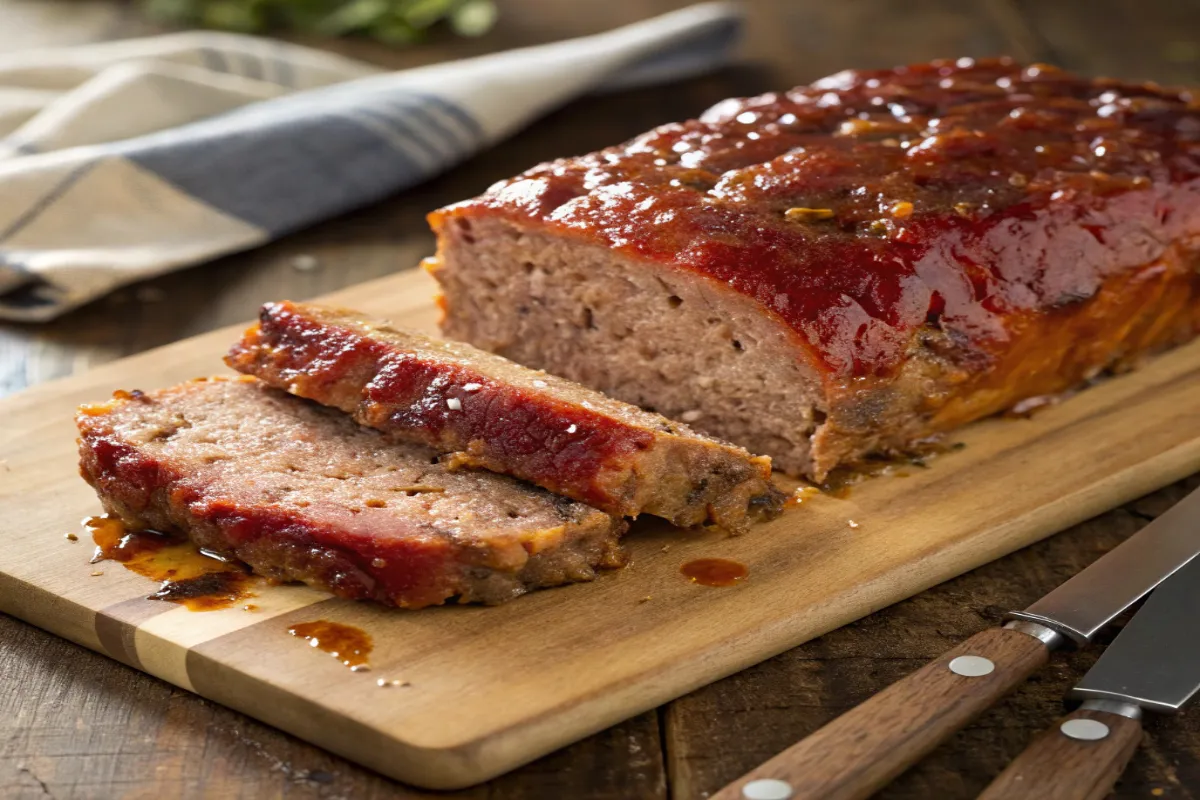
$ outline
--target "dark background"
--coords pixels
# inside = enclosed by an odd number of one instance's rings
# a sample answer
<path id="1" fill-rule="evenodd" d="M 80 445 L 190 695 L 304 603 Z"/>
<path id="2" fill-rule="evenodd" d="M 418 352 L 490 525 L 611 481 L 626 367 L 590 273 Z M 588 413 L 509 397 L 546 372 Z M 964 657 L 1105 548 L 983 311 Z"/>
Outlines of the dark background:
<path id="1" fill-rule="evenodd" d="M 725 97 L 781 89 L 849 67 L 881 67 L 939 57 L 1010 55 L 1103 76 L 1200 85 L 1200 0 L 760 0 L 747 2 L 747 34 L 738 65 L 686 83 L 582 100 L 555 112 L 518 137 L 414 191 L 259 249 L 122 290 L 47 326 L 0 325 L 0 395 L 222 325 L 250 319 L 260 302 L 283 297 L 302 299 L 414 265 L 433 248 L 422 215 L 542 160 L 608 146 L 662 122 L 691 117 Z M 1145 524 L 1200 481 L 1194 478 L 1119 509 L 627 722 L 474 790 L 437 797 L 508 800 L 523 798 L 700 798 L 946 649 L 1048 591 Z M 333 755 L 0 614 L 0 797 L 190 797 L 405 798 L 431 796 L 392 783 Z M 1030 739 L 1063 711 L 1059 698 L 1095 657 L 1095 651 L 1061 653 L 1030 683 L 969 727 L 880 795 L 888 800 L 974 797 Z M 359 41 L 322 45 L 397 68 L 592 33 L 688 4 L 669 0 L 502 0 L 498 27 L 478 41 L 442 37 L 405 52 Z M 127 2 L 0 0 L 0 50 L 111 39 L 154 32 Z M 1149 720 L 1147 737 L 1117 790 L 1117 798 L 1200 798 L 1200 714 Z M 315 256 L 320 268 L 301 272 L 292 265 L 298 255 Z"/>

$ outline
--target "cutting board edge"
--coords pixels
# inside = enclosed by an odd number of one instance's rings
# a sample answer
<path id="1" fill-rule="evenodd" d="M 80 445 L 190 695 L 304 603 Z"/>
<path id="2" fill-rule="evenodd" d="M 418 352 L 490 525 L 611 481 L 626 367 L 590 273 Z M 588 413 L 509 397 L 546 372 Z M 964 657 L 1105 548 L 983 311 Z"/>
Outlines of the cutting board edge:
<path id="1" fill-rule="evenodd" d="M 992 549 L 978 548 L 979 533 L 940 551 L 902 597 L 885 591 L 884 585 L 895 573 L 883 572 L 837 596 L 828 606 L 841 608 L 815 623 L 794 616 L 779 621 L 774 632 L 758 631 L 749 638 L 763 642 L 761 647 L 730 647 L 728 641 L 715 642 L 689 659 L 687 680 L 678 682 L 652 674 L 633 676 L 623 693 L 596 692 L 517 723 L 457 742 L 434 747 L 418 744 L 277 685 L 236 670 L 201 652 L 204 645 L 187 653 L 188 666 L 197 664 L 193 682 L 209 686 L 185 686 L 142 666 L 142 671 L 323 747 L 395 780 L 428 789 L 449 790 L 474 786 L 515 769 L 553 751 L 767 659 L 860 618 L 976 568 L 1200 470 L 1200 442 L 1188 442 L 1140 465 L 1130 467 L 1079 492 L 1085 502 L 1064 504 L 1071 512 L 1064 516 L 1013 521 L 1019 531 L 1002 539 L 1006 544 Z M 9 574 L 0 574 L 0 610 L 125 664 L 120 656 L 108 651 L 98 637 L 81 634 L 95 626 L 96 612 L 28 581 Z M 205 671 L 230 671 L 242 684 L 238 692 L 221 691 L 219 680 L 196 679 Z M 281 716 L 334 720 L 359 732 L 353 737 L 317 721 L 315 729 L 292 723 Z M 287 697 L 289 703 L 264 703 L 265 712 L 239 698 L 250 695 L 265 697 L 274 694 Z M 71 613 L 40 614 L 36 609 L 67 605 Z M 380 744 L 365 753 L 360 743 L 374 740 Z M 592 713 L 588 707 L 607 706 L 607 713 Z M 131 636 L 137 624 L 122 623 Z M 26 602 L 9 602 L 13 596 L 26 598 Z M 1126 473 L 1134 473 L 1141 478 L 1131 480 Z M 579 721 L 564 726 L 564 719 Z"/>
<path id="2" fill-rule="evenodd" d="M 566 706 L 548 710 L 537 717 L 452 747 L 427 749 L 431 753 L 485 748 L 489 742 L 511 743 L 515 738 L 513 732 L 557 725 L 559 733 L 547 746 L 525 748 L 518 757 L 481 759 L 480 771 L 473 780 L 448 784 L 419 783 L 411 776 L 377 770 L 397 779 L 430 789 L 462 789 L 487 781 L 577 741 L 759 663 L 877 611 L 986 564 L 1191 475 L 1200 469 L 1200 442 L 1190 442 L 1166 452 L 1151 461 L 1122 471 L 1077 493 L 1088 500 L 1080 504 L 1065 504 L 1072 512 L 1056 518 L 1038 519 L 1020 535 L 1011 537 L 1004 546 L 988 551 L 974 548 L 978 537 L 966 538 L 939 553 L 945 568 L 930 571 L 925 580 L 916 582 L 901 598 L 887 592 L 885 584 L 895 573 L 882 572 L 872 580 L 847 590 L 828 605 L 832 608 L 854 597 L 856 602 L 816 625 L 806 625 L 788 637 L 759 630 L 754 638 L 772 643 L 758 649 L 744 649 L 739 659 L 727 655 L 738 650 L 721 641 L 692 656 L 692 663 L 707 662 L 707 670 L 695 669 L 695 679 L 655 691 L 654 675 L 634 676 L 628 681 L 630 700 L 613 705 L 611 693 L 602 698 L 618 710 L 606 715 L 591 715 L 589 724 L 575 726 L 569 734 L 562 734 L 562 715 L 602 701 L 597 697 L 584 698 Z M 1148 477 L 1130 481 L 1125 474 L 1133 472 Z M 580 720 L 589 718 L 587 714 L 575 713 Z M 724 662 L 718 670 L 712 664 Z"/>

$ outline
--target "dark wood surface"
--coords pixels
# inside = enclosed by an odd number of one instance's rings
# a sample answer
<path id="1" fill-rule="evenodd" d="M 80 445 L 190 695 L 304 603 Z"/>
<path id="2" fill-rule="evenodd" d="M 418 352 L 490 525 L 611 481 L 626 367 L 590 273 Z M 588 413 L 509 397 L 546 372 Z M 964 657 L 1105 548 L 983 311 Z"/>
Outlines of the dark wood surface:
<path id="1" fill-rule="evenodd" d="M 1117 714 L 1081 707 L 1036 736 L 1029 745 L 980 796 L 978 800 L 1026 800 L 1033 786 L 1045 800 L 1099 800 L 1109 795 L 1114 784 L 1143 739 L 1141 721 Z M 1107 735 L 1098 740 L 1079 740 L 1065 735 L 1059 727 L 1076 720 L 1098 721 L 1108 727 Z"/>
<path id="2" fill-rule="evenodd" d="M 838 717 L 721 790 L 713 800 L 742 800 L 742 786 L 759 779 L 782 779 L 794 788 L 796 800 L 860 800 L 870 796 L 933 750 L 939 744 L 1045 666 L 1051 650 L 1040 640 L 1024 633 L 991 626 L 970 637 Z M 987 675 L 959 675 L 949 667 L 961 656 L 983 657 L 995 666 Z"/>
<path id="3" fill-rule="evenodd" d="M 260 302 L 283 297 L 301 299 L 412 266 L 433 247 L 422 216 L 427 210 L 469 195 L 539 160 L 601 147 L 670 120 L 692 116 L 723 97 L 782 88 L 849 67 L 884 66 L 942 56 L 1010 54 L 1098 74 L 1200 85 L 1200 0 L 975 0 L 762 0 L 748 3 L 747 39 L 740 65 L 681 84 L 591 99 L 562 108 L 509 142 L 416 190 L 257 250 L 125 289 L 47 326 L 0 325 L 0 395 L 251 316 Z M 529 798 L 702 798 L 969 636 L 999 621 L 1004 609 L 1023 607 L 1110 549 L 1200 483 L 1200 475 L 1082 525 L 562 750 L 484 786 L 442 797 L 514 800 Z M 0 614 L 0 797 L 231 797 L 366 798 L 434 796 L 400 786 L 307 744 Z M 878 795 L 889 800 L 975 797 L 1039 731 L 1062 715 L 1061 695 L 1095 658 L 1095 650 L 1058 653 L 1034 678 Z M 476 42 L 441 39 L 404 53 L 360 43 L 337 43 L 343 52 L 397 67 L 590 33 L 686 4 L 683 0 L 504 0 L 500 25 Z M 0 49 L 116 38 L 151 31 L 128 5 L 102 0 L 0 0 Z M 1200 713 L 1147 720 L 1145 740 L 1116 789 L 1116 798 L 1200 798 Z M 301 273 L 291 264 L 299 254 L 316 256 L 320 269 Z"/>

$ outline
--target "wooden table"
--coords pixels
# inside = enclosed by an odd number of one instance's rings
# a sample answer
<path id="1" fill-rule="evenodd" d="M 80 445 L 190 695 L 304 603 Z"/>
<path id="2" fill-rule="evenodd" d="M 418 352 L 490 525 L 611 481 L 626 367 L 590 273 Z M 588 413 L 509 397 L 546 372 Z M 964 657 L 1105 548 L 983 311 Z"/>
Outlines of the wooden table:
<path id="1" fill-rule="evenodd" d="M 1009 54 L 1098 74 L 1200 85 L 1200 0 L 1095 0 L 1070 4 L 1064 0 L 763 0 L 748 2 L 749 22 L 743 64 L 688 83 L 587 100 L 558 111 L 506 144 L 401 197 L 324 224 L 264 248 L 125 289 L 47 326 L 0 325 L 0 395 L 251 316 L 262 301 L 285 297 L 300 299 L 415 265 L 433 246 L 422 216 L 427 210 L 470 195 L 539 160 L 591 150 L 626 138 L 654 125 L 694 115 L 716 100 L 799 84 L 847 67 L 885 66 L 943 56 Z M 1200 482 L 1193 477 L 592 737 L 476 789 L 437 797 L 515 799 L 520 798 L 700 798 L 953 645 L 1044 593 L 1130 535 Z M 365 798 L 435 796 L 400 786 L 310 745 L 0 614 L 0 795 L 7 797 L 284 797 Z M 1041 674 L 879 795 L 885 798 L 971 798 L 1061 710 L 1060 696 L 1096 657 L 1094 651 L 1059 653 Z M 336 43 L 343 52 L 398 67 L 586 34 L 683 5 L 686 0 L 505 0 L 498 29 L 478 41 L 442 40 L 402 53 L 363 43 Z M 116 38 L 152 31 L 126 3 L 101 1 L 0 0 L 0 49 Z M 1200 798 L 1200 713 L 1149 721 L 1147 738 L 1117 790 L 1117 798 Z M 298 255 L 315 256 L 319 269 L 299 272 L 293 265 Z"/>

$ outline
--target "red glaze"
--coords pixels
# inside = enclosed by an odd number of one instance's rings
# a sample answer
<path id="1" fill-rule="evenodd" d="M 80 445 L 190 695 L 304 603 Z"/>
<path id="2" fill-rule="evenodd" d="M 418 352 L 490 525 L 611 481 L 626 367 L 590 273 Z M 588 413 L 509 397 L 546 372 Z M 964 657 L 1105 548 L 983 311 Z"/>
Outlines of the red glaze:
<path id="1" fill-rule="evenodd" d="M 494 379 L 485 372 L 450 360 L 445 354 L 406 349 L 308 309 L 286 302 L 266 304 L 261 312 L 259 325 L 249 330 L 227 359 L 231 366 L 287 388 L 291 393 L 337 407 L 369 426 L 449 452 L 463 453 L 466 463 L 482 465 L 518 477 L 614 514 L 631 515 L 641 510 L 629 504 L 635 455 L 654 445 L 654 433 L 541 391 Z"/>
<path id="2" fill-rule="evenodd" d="M 487 194 L 432 214 L 434 228 L 455 215 L 500 214 L 527 219 L 561 233 L 712 277 L 753 298 L 797 332 L 828 380 L 894 376 L 920 329 L 940 328 L 954 344 L 951 361 L 991 362 L 1040 317 L 1096 296 L 1109 277 L 1142 284 L 1151 271 L 1194 264 L 1200 230 L 1200 104 L 1191 92 L 1103 79 L 1090 81 L 1043 65 L 1024 68 L 1010 61 L 960 59 L 878 71 L 848 71 L 788 92 L 720 103 L 697 120 L 661 127 L 617 148 L 543 165 L 492 188 Z M 1195 277 L 1175 280 L 1172 291 L 1197 294 Z M 829 209 L 833 215 L 813 214 L 789 209 Z"/>
<path id="3" fill-rule="evenodd" d="M 198 522 L 218 527 L 229 546 L 227 553 L 253 564 L 253 558 L 240 555 L 247 548 L 268 547 L 277 551 L 332 553 L 332 558 L 310 564 L 321 584 L 337 595 L 354 599 L 373 599 L 413 609 L 440 603 L 455 593 L 452 574 L 459 569 L 459 547 L 447 538 L 412 530 L 411 535 L 380 537 L 370 530 L 354 530 L 343 518 L 331 516 L 325 521 L 315 507 L 303 515 L 256 501 L 241 502 L 235 497 L 210 497 L 205 482 L 174 471 L 168 463 L 148 457 L 113 432 L 104 420 L 106 406 L 86 407 L 76 419 L 80 430 L 81 474 L 103 497 L 113 498 L 136 514 L 152 506 L 156 494 L 166 494 L 175 508 L 181 508 Z M 138 399 L 127 395 L 118 403 Z"/>

